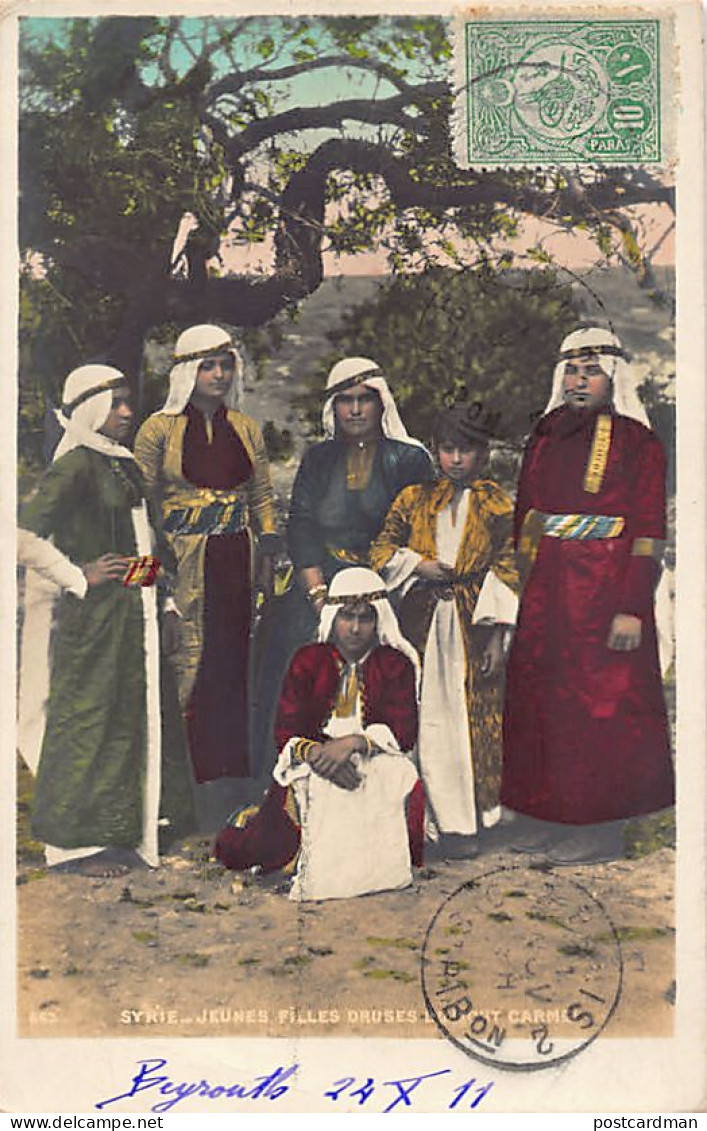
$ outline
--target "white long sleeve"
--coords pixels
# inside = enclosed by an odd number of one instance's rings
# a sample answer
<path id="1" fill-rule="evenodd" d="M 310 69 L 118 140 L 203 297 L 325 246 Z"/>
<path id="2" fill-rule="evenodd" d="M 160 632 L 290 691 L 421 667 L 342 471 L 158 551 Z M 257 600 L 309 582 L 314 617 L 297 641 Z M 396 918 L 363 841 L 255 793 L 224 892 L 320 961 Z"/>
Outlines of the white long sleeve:
<path id="1" fill-rule="evenodd" d="M 82 569 L 74 563 L 50 541 L 19 527 L 17 541 L 18 559 L 21 565 L 33 570 L 44 579 L 52 583 L 60 589 L 67 591 L 80 598 L 84 597 L 88 589 L 87 581 Z"/>

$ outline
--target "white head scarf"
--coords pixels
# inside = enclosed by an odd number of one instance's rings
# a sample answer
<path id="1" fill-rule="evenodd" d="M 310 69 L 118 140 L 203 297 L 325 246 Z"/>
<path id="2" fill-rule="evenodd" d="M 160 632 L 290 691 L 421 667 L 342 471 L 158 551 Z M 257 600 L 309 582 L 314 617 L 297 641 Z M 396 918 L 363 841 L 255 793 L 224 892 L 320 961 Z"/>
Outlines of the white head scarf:
<path id="1" fill-rule="evenodd" d="M 334 439 L 336 425 L 334 403 L 336 395 L 359 383 L 378 393 L 383 407 L 381 426 L 384 436 L 423 448 L 424 444 L 409 435 L 401 419 L 391 392 L 378 364 L 371 359 L 360 357 L 350 357 L 337 362 L 330 371 L 326 385 L 327 397 L 323 406 L 322 419 L 324 434 L 327 439 Z"/>
<path id="2" fill-rule="evenodd" d="M 128 383 L 123 373 L 112 366 L 93 364 L 79 367 L 68 375 L 63 389 L 61 409 L 56 411 L 56 418 L 65 432 L 54 453 L 54 462 L 77 447 L 86 447 L 112 457 L 134 459 L 131 451 L 100 432 L 110 413 L 113 401 L 113 390 Z"/>
<path id="3" fill-rule="evenodd" d="M 318 637 L 320 642 L 326 642 L 330 638 L 337 613 L 348 600 L 360 600 L 369 602 L 376 612 L 378 642 L 392 647 L 403 653 L 413 664 L 416 676 L 416 683 L 419 683 L 420 671 L 419 659 L 413 646 L 402 634 L 394 612 L 389 602 L 385 584 L 379 575 L 366 567 L 349 567 L 338 572 L 330 582 L 327 598 L 320 614 Z"/>
<path id="4" fill-rule="evenodd" d="M 590 356 L 596 359 L 613 384 L 613 405 L 617 414 L 630 417 L 650 428 L 645 410 L 636 392 L 636 382 L 620 341 L 612 332 L 601 327 L 589 327 L 574 331 L 565 338 L 560 348 L 560 359 L 554 370 L 552 392 L 545 410 L 545 415 L 564 403 L 563 384 L 566 362 L 573 357 Z"/>
<path id="5" fill-rule="evenodd" d="M 178 415 L 183 412 L 193 392 L 201 362 L 212 356 L 228 352 L 233 356 L 235 365 L 234 378 L 223 402 L 228 409 L 236 409 L 241 402 L 243 391 L 243 361 L 228 332 L 215 325 L 201 324 L 186 329 L 177 340 L 174 352 L 174 364 L 170 372 L 170 384 L 168 396 L 161 412 L 170 415 Z"/>

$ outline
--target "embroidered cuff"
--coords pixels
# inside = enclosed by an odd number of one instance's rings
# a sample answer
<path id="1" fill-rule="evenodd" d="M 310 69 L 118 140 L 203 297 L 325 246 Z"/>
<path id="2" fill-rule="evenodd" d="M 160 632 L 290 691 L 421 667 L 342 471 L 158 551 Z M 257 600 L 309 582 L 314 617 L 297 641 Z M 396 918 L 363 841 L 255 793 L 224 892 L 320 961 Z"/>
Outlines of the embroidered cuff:
<path id="1" fill-rule="evenodd" d="M 294 740 L 291 755 L 291 760 L 293 765 L 300 765 L 306 763 L 313 748 L 318 745 L 315 741 L 304 738 L 299 738 Z"/>
<path id="2" fill-rule="evenodd" d="M 662 555 L 664 544 L 662 540 L 648 537 L 638 537 L 633 540 L 631 551 L 632 556 L 641 557 L 651 557 L 659 561 Z"/>

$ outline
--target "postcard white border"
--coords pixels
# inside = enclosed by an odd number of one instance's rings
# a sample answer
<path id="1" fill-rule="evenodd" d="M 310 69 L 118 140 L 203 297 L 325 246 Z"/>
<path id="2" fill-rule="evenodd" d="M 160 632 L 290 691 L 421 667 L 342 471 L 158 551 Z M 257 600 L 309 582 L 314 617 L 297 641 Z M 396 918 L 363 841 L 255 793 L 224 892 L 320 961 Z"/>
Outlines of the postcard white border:
<path id="1" fill-rule="evenodd" d="M 3 598 L 0 604 L 0 709 L 3 758 L 0 767 L 0 791 L 5 809 L 0 848 L 3 871 L 0 923 L 0 1110 L 15 1112 L 92 1112 L 94 1103 L 127 1088 L 139 1058 L 166 1056 L 173 1077 L 224 1082 L 298 1061 L 302 1067 L 297 1086 L 273 1108 L 265 1101 L 224 1104 L 187 1099 L 178 1112 L 333 1111 L 321 1094 L 331 1080 L 344 1075 L 411 1076 L 449 1066 L 460 1080 L 473 1075 L 486 1080 L 490 1072 L 442 1040 L 308 1039 L 17 1039 L 14 1034 L 15 915 L 13 805 L 15 787 L 13 739 L 14 691 L 14 469 L 16 398 L 16 187 L 10 174 L 16 159 L 16 109 L 13 56 L 18 17 L 158 13 L 232 16 L 236 14 L 454 14 L 450 4 L 414 0 L 376 5 L 367 0 L 344 4 L 311 0 L 307 3 L 211 0 L 208 4 L 130 0 L 108 3 L 32 0 L 0 5 L 0 101 L 4 118 L 0 139 L 1 211 L 3 425 L 0 451 L 2 546 L 0 565 Z M 678 756 L 677 977 L 676 1028 L 673 1039 L 600 1040 L 561 1068 L 531 1073 L 497 1072 L 495 1088 L 484 1105 L 486 1111 L 701 1111 L 707 1101 L 706 977 L 707 927 L 705 824 L 707 777 L 705 754 L 705 484 L 707 480 L 705 418 L 704 264 L 696 249 L 704 248 L 704 172 L 702 18 L 698 2 L 672 4 L 680 56 L 678 90 L 682 105 L 678 121 L 677 216 L 678 530 L 677 583 Z M 446 1109 L 441 1090 L 431 1087 L 417 1091 L 414 1113 Z M 114 1107 L 115 1114 L 148 1113 L 152 1102 L 149 1093 Z M 587 9 L 579 0 L 567 0 L 564 10 Z M 644 11 L 665 10 L 665 3 L 644 3 Z M 636 6 L 611 2 L 596 10 Z M 494 2 L 493 10 L 515 6 Z"/>

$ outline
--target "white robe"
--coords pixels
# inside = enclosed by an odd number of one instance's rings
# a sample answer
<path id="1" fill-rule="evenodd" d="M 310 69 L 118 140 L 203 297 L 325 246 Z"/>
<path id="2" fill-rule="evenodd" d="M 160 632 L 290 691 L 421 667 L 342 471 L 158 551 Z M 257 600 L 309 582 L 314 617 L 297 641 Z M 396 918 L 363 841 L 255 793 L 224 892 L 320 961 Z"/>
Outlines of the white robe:
<path id="1" fill-rule="evenodd" d="M 417 773 L 410 759 L 403 755 L 389 727 L 380 723 L 363 728 L 359 695 L 354 716 L 331 717 L 323 729 L 329 738 L 364 733 L 379 752 L 369 757 L 356 756 L 354 760 L 362 781 L 355 790 L 344 789 L 318 775 L 306 764 L 294 764 L 292 756 L 299 737 L 291 738 L 282 749 L 273 776 L 282 785 L 292 785 L 299 811 L 302 830 L 301 851 L 289 898 L 302 901 L 343 898 L 408 887 L 412 881 L 405 803 L 417 780 Z"/>
<path id="2" fill-rule="evenodd" d="M 466 661 L 463 635 L 455 600 L 438 600 L 431 622 L 424 653 L 421 695 L 419 745 L 420 772 L 428 799 L 429 809 L 426 825 L 430 840 L 441 834 L 475 835 L 478 828 L 470 729 L 465 687 Z M 510 589 L 489 570 L 482 586 L 474 613 L 474 622 L 515 623 L 518 601 Z M 437 514 L 436 549 L 438 561 L 455 566 L 467 518 L 471 494 L 467 488 L 460 497 L 454 523 L 451 502 Z M 422 556 L 406 547 L 395 552 L 383 571 L 388 587 L 405 593 L 415 582 L 413 573 Z M 489 827 L 499 821 L 501 808 L 497 807 L 481 814 L 483 826 Z"/>

